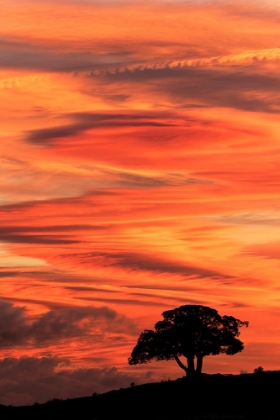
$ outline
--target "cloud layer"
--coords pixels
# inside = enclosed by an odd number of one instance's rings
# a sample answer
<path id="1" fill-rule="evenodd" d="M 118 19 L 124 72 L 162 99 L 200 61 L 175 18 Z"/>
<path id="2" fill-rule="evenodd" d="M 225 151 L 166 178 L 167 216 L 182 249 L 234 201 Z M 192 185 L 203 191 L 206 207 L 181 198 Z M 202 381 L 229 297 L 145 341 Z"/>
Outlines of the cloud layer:
<path id="1" fill-rule="evenodd" d="M 25 347 L 29 344 L 38 347 L 44 347 L 48 345 L 58 343 L 62 340 L 68 339 L 69 341 L 84 337 L 87 337 L 94 341 L 96 335 L 98 339 L 105 338 L 107 333 L 126 334 L 132 334 L 136 331 L 133 323 L 124 317 L 119 315 L 115 311 L 104 306 L 100 307 L 85 306 L 81 307 L 57 307 L 33 319 L 28 317 L 24 308 L 14 306 L 10 303 L 4 300 L 0 299 L 0 304 L 1 322 L 0 326 L 1 348 L 13 348 L 17 346 Z"/>
<path id="2" fill-rule="evenodd" d="M 70 365 L 69 360 L 50 356 L 39 358 L 34 357 L 8 358 L 0 360 L 0 372 L 1 376 L 0 389 L 1 396 L 0 403 L 7 405 L 23 405 L 46 402 L 56 398 L 63 398 L 61 399 L 89 396 L 96 392 L 100 393 L 108 391 L 112 388 L 116 389 L 129 386 L 131 382 L 138 383 L 147 382 L 151 380 L 151 375 L 146 374 L 136 376 L 123 373 L 114 367 L 92 368 L 87 369 L 83 368 L 73 369 Z"/>

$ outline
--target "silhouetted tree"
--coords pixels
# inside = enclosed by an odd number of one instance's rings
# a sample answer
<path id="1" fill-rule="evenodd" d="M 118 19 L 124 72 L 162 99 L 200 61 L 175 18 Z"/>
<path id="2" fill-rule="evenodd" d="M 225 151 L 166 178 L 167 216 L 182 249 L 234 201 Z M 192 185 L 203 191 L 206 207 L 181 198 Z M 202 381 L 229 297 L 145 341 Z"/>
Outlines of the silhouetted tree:
<path id="1" fill-rule="evenodd" d="M 217 355 L 221 353 L 232 355 L 242 351 L 244 347 L 243 343 L 237 338 L 240 335 L 239 328 L 243 326 L 248 327 L 248 321 L 242 321 L 231 316 L 222 316 L 214 309 L 200 305 L 186 305 L 162 313 L 163 319 L 155 324 L 155 330 L 145 330 L 141 333 L 137 343 L 133 350 L 129 359 L 129 364 L 140 364 L 149 362 L 153 359 L 158 360 L 169 360 L 174 359 L 185 372 L 188 376 L 201 373 L 203 361 L 203 357 L 210 355 Z M 179 357 L 183 355 L 186 359 L 185 365 Z"/>
<path id="2" fill-rule="evenodd" d="M 258 373 L 264 373 L 264 368 L 261 366 L 258 367 L 254 369 L 254 373 L 260 374 Z"/>

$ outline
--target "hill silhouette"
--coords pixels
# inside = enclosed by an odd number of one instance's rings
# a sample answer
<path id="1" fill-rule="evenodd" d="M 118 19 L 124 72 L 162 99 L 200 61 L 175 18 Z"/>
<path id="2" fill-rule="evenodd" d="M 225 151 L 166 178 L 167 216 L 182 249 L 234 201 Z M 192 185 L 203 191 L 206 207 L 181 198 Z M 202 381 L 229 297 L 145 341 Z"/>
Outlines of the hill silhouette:
<path id="1" fill-rule="evenodd" d="M 224 375 L 218 374 L 212 375 L 202 374 L 195 378 L 182 378 L 172 381 L 152 383 L 111 391 L 103 394 L 80 398 L 63 400 L 55 399 L 44 404 L 35 404 L 31 406 L 14 407 L 0 406 L 0 420 L 40 420 L 62 419 L 93 420 L 151 419 L 156 420 L 233 420 L 256 419 L 275 420 L 280 418 L 279 395 L 280 370 L 259 373 L 234 375 Z"/>

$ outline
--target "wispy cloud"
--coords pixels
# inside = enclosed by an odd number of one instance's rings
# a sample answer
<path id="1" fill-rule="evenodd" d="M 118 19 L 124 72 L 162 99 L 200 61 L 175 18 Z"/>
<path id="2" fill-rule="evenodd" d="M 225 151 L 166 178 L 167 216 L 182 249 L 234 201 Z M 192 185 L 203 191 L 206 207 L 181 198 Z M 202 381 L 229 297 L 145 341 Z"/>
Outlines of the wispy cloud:
<path id="1" fill-rule="evenodd" d="M 106 266 L 118 266 L 125 269 L 138 271 L 141 270 L 162 273 L 181 274 L 187 277 L 189 276 L 202 277 L 223 277 L 222 273 L 212 270 L 208 270 L 201 267 L 197 267 L 174 261 L 168 261 L 167 259 L 159 258 L 143 253 L 124 252 L 118 253 L 90 253 L 80 254 L 79 257 L 83 263 L 84 259 L 94 265 L 96 260 L 100 263 Z"/>
<path id="2" fill-rule="evenodd" d="M 75 137 L 82 132 L 90 129 L 99 128 L 133 127 L 139 127 L 143 126 L 148 127 L 163 127 L 172 125 L 162 121 L 154 121 L 153 116 L 145 115 L 147 116 L 115 114 L 86 114 L 77 114 L 73 116 L 80 122 L 67 125 L 41 129 L 32 131 L 27 134 L 26 140 L 31 143 L 38 144 L 47 144 L 59 139 L 64 138 Z"/>

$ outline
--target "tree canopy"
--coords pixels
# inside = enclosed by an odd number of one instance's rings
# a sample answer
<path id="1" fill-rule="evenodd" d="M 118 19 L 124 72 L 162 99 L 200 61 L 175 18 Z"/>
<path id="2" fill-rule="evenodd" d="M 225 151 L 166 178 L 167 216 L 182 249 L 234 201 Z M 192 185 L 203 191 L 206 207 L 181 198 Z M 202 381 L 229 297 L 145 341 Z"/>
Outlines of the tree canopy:
<path id="1" fill-rule="evenodd" d="M 221 353 L 232 355 L 242 351 L 244 347 L 243 343 L 237 338 L 240 334 L 239 329 L 243 326 L 248 327 L 248 321 L 242 321 L 231 316 L 222 316 L 214 309 L 200 305 L 185 305 L 162 313 L 163 320 L 156 322 L 154 330 L 144 330 L 140 335 L 137 343 L 132 351 L 131 356 L 128 360 L 131 365 L 146 363 L 152 360 L 169 360 L 174 359 L 187 375 L 192 375 L 196 373 L 201 373 L 202 369 L 203 357 L 210 355 L 217 355 Z M 186 364 L 179 358 L 182 356 L 186 359 Z M 196 368 L 194 361 L 196 358 Z"/>

